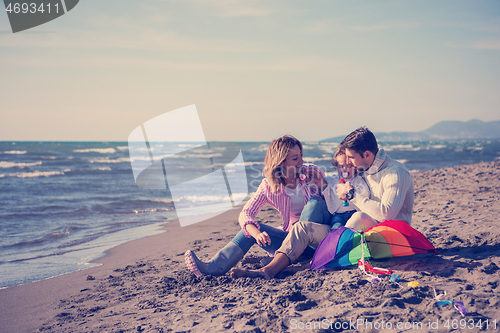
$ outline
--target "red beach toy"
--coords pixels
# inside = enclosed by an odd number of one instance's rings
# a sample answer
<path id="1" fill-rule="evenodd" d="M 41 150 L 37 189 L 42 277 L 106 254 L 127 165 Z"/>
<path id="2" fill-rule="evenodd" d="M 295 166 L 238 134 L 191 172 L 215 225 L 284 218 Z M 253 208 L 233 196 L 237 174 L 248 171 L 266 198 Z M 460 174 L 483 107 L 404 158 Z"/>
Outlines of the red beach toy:
<path id="1" fill-rule="evenodd" d="M 343 207 L 345 207 L 349 206 L 349 201 L 347 199 L 343 202 L 342 206 L 343 204 Z M 344 178 L 341 178 L 339 181 L 340 184 L 345 184 L 346 182 Z"/>

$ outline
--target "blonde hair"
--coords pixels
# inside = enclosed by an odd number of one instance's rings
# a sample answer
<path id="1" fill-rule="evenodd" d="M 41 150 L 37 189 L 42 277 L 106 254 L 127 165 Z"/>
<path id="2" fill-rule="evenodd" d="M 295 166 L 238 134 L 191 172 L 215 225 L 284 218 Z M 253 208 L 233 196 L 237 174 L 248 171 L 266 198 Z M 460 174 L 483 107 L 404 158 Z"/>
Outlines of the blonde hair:
<path id="1" fill-rule="evenodd" d="M 332 162 L 332 164 L 334 167 L 338 167 L 337 157 L 343 155 L 345 156 L 345 148 L 341 146 L 339 147 L 338 147 L 334 155 Z"/>
<path id="2" fill-rule="evenodd" d="M 290 151 L 294 146 L 298 145 L 302 153 L 302 145 L 300 141 L 291 135 L 284 135 L 283 137 L 273 140 L 270 144 L 265 157 L 262 174 L 268 181 L 271 187 L 271 192 L 273 193 L 279 190 L 283 184 L 285 185 L 283 173 L 280 165 L 284 162 Z"/>

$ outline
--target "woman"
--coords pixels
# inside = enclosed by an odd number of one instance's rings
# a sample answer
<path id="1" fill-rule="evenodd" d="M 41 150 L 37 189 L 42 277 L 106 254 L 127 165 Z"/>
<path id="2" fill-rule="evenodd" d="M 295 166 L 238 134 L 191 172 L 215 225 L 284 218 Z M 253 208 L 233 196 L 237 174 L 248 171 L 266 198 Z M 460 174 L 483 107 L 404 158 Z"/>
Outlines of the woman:
<path id="1" fill-rule="evenodd" d="M 324 170 L 312 164 L 303 165 L 302 152 L 302 143 L 289 134 L 271 142 L 266 155 L 262 175 L 265 177 L 262 181 L 254 196 L 247 202 L 239 216 L 239 220 L 242 230 L 222 249 L 208 262 L 201 262 L 191 250 L 185 253 L 186 266 L 198 277 L 202 275 L 223 275 L 239 262 L 252 246 L 255 243 L 272 255 L 281 245 L 288 232 L 295 222 L 299 221 L 302 210 L 311 197 L 321 197 L 317 187 L 309 188 L 304 180 L 300 179 L 300 175 L 315 171 L 324 176 Z M 283 219 L 283 225 L 280 229 L 255 221 L 255 217 L 265 204 L 269 204 L 279 211 Z"/>

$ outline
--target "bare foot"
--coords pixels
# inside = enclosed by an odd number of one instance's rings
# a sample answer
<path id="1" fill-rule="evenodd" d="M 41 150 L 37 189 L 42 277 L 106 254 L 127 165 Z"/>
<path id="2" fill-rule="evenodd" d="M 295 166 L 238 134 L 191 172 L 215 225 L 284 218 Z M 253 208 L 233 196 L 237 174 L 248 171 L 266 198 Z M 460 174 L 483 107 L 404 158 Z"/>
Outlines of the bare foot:
<path id="1" fill-rule="evenodd" d="M 282 272 L 294 274 L 300 271 L 302 271 L 310 268 L 310 262 L 306 262 L 298 266 L 290 266 L 283 269 Z"/>
<path id="2" fill-rule="evenodd" d="M 231 270 L 231 278 L 236 279 L 242 277 L 249 277 L 253 278 L 260 277 L 268 280 L 272 278 L 268 275 L 262 270 L 250 270 L 233 268 Z"/>

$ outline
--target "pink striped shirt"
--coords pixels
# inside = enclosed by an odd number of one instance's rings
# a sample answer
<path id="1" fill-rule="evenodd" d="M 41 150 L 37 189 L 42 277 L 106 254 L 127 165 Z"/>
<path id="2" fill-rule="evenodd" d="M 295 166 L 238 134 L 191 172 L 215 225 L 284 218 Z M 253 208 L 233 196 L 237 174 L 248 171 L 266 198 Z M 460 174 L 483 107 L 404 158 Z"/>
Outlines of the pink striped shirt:
<path id="1" fill-rule="evenodd" d="M 246 230 L 246 224 L 254 224 L 260 231 L 260 225 L 254 220 L 260 210 L 265 204 L 269 204 L 281 213 L 283 220 L 283 224 L 282 229 L 288 232 L 294 224 L 290 224 L 290 214 L 291 200 L 285 192 L 283 187 L 279 190 L 273 193 L 271 191 L 271 187 L 268 183 L 267 179 L 264 178 L 253 197 L 245 204 L 239 216 L 239 222 L 246 237 L 252 237 Z M 309 188 L 303 180 L 298 179 L 298 186 L 301 188 L 304 194 L 304 205 L 313 196 L 321 197 L 321 193 L 317 192 L 317 188 Z M 303 164 L 305 168 L 316 170 L 325 176 L 324 170 L 313 164 Z"/>

